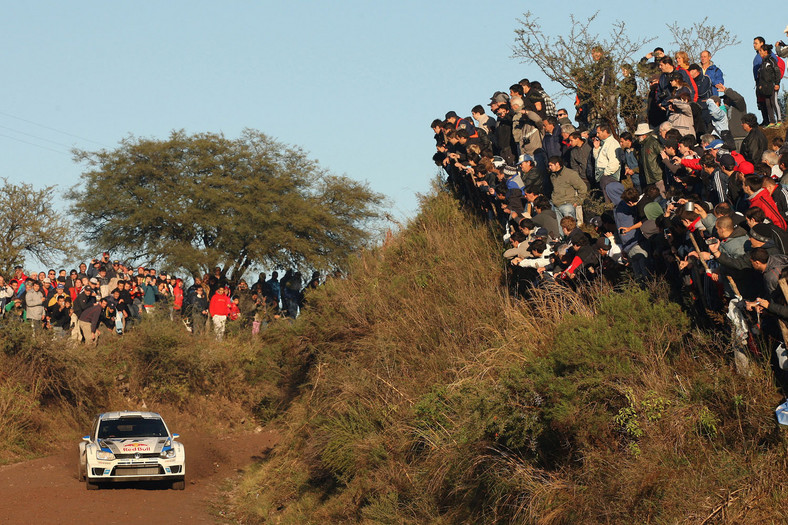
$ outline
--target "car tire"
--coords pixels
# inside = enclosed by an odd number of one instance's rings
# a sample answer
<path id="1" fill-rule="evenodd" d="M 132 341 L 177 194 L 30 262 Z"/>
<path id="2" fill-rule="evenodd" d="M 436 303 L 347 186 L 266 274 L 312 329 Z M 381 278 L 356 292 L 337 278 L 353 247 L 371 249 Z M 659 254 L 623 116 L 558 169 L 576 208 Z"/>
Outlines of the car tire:
<path id="1" fill-rule="evenodd" d="M 171 488 L 174 490 L 184 490 L 185 488 L 185 480 L 178 480 L 180 481 L 176 481 L 172 482 Z"/>
<path id="2" fill-rule="evenodd" d="M 86 468 L 82 461 L 80 460 L 78 464 L 78 479 L 81 483 L 82 482 L 86 481 Z"/>
<path id="3" fill-rule="evenodd" d="M 98 490 L 99 488 L 99 484 L 95 482 L 93 482 L 86 478 L 85 482 L 86 484 L 86 489 L 89 490 Z"/>

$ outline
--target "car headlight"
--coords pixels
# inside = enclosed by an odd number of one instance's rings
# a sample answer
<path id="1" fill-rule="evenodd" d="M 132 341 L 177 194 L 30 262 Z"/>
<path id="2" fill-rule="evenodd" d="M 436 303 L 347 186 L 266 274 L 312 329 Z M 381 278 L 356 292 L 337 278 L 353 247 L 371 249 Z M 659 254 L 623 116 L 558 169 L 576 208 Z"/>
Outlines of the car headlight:
<path id="1" fill-rule="evenodd" d="M 162 458 L 171 459 L 176 457 L 176 452 L 174 448 L 171 448 L 167 450 L 161 450 L 163 451 L 159 454 Z"/>
<path id="2" fill-rule="evenodd" d="M 111 452 L 107 452 L 102 450 L 97 450 L 96 453 L 96 458 L 99 460 L 105 460 L 110 461 L 115 459 L 115 455 Z"/>

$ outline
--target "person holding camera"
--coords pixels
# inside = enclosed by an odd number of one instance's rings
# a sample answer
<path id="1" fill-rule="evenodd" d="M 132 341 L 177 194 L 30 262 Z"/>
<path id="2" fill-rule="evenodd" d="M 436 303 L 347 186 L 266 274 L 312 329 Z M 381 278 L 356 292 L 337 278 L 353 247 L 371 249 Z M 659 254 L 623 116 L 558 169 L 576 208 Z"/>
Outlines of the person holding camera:
<path id="1" fill-rule="evenodd" d="M 788 45 L 782 40 L 776 42 L 774 46 L 776 54 L 781 58 L 788 58 Z M 783 32 L 788 36 L 788 24 Z"/>

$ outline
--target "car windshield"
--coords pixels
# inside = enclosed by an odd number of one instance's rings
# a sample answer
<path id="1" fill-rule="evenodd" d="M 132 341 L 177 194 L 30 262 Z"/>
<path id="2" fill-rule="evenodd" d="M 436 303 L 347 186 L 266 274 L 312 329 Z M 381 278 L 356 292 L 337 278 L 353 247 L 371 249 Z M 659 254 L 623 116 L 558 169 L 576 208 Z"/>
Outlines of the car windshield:
<path id="1" fill-rule="evenodd" d="M 107 420 L 100 423 L 98 434 L 98 439 L 127 438 L 150 437 L 167 437 L 168 435 L 166 428 L 161 419 L 153 419 L 137 417 L 112 420 Z"/>

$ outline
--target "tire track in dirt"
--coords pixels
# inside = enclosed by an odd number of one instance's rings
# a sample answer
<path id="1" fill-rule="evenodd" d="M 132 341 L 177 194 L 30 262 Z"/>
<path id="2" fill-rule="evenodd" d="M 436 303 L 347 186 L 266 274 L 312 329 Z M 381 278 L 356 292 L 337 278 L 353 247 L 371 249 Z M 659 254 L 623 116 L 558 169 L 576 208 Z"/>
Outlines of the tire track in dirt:
<path id="1" fill-rule="evenodd" d="M 211 507 L 219 500 L 219 486 L 223 480 L 235 475 L 257 459 L 266 455 L 277 442 L 277 434 L 265 431 L 244 431 L 217 437 L 193 431 L 183 434 L 180 439 L 186 449 L 186 491 L 176 491 L 160 483 L 130 483 L 103 485 L 99 491 L 86 491 L 85 484 L 77 480 L 77 442 L 66 446 L 58 454 L 38 459 L 0 467 L 0 524 L 82 524 L 96 522 L 104 524 L 139 524 L 178 523 L 203 524 L 224 522 Z"/>

